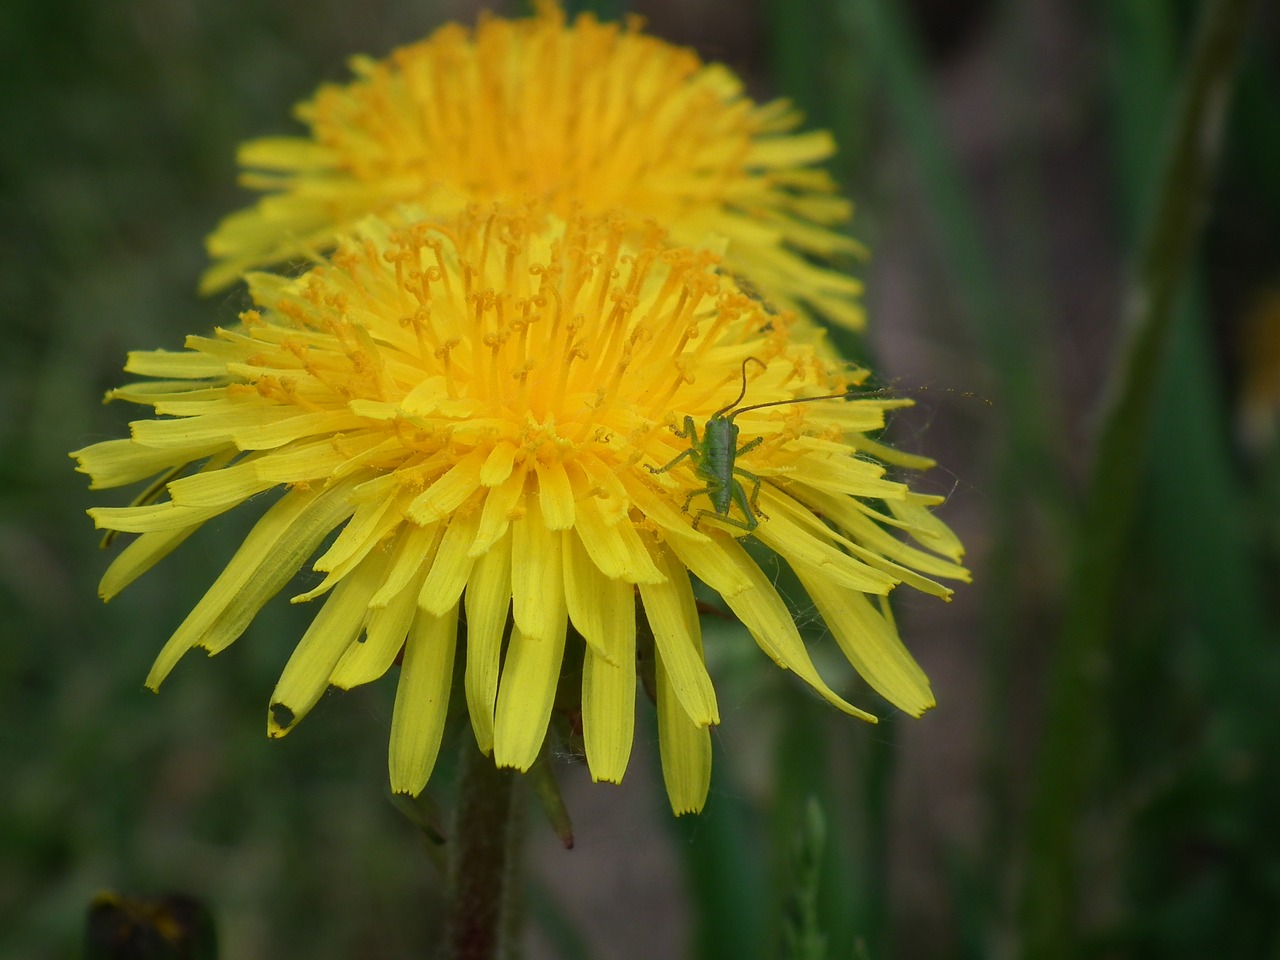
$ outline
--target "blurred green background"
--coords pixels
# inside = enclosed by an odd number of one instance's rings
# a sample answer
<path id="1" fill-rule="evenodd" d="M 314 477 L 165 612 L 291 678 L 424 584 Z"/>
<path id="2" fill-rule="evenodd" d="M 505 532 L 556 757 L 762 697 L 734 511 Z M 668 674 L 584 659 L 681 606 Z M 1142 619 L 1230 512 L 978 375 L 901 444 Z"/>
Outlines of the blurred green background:
<path id="1" fill-rule="evenodd" d="M 658 35 L 739 69 L 757 97 L 791 96 L 843 146 L 833 168 L 859 205 L 853 232 L 874 250 L 863 268 L 872 331 L 855 352 L 875 359 L 878 380 L 917 398 L 892 426 L 893 442 L 941 461 L 923 485 L 950 498 L 942 513 L 969 545 L 975 581 L 949 606 L 909 597 L 898 607 L 905 639 L 933 678 L 940 706 L 923 719 L 861 726 L 815 702 L 730 626 L 708 622 L 708 647 L 724 713 L 707 813 L 672 823 L 656 772 L 650 708 L 626 785 L 592 788 L 580 764 L 559 768 L 579 843 L 568 853 L 534 823 L 529 854 L 530 957 L 819 957 L 793 945 L 821 930 L 829 957 L 1280 957 L 1280 442 L 1280 18 L 1270 5 L 1249 20 L 1216 180 L 1181 288 L 1150 416 L 1119 459 L 1138 484 L 1130 525 L 1106 512 L 1111 490 L 1090 493 L 1101 396 L 1120 359 L 1121 330 L 1171 145 L 1178 92 L 1187 82 L 1199 5 L 1158 0 L 658 1 L 593 6 L 607 16 L 636 9 Z M 95 596 L 107 559 L 83 510 L 123 495 L 90 495 L 65 452 L 124 432 L 131 410 L 99 405 L 131 348 L 178 347 L 186 333 L 233 321 L 244 294 L 195 297 L 206 232 L 248 198 L 235 187 L 234 147 L 248 137 L 297 131 L 288 109 L 323 80 L 345 80 L 348 54 L 380 54 L 478 8 L 469 2 L 174 0 L 9 0 L 0 10 L 0 770 L 0 957 L 77 957 L 87 904 L 97 891 L 195 894 L 215 913 L 224 958 L 427 956 L 442 891 L 416 830 L 386 799 L 385 751 L 391 684 L 327 698 L 284 742 L 265 739 L 266 697 L 311 612 L 276 601 L 216 664 L 191 654 L 155 698 L 140 685 L 155 652 L 229 557 L 247 519 L 220 520 L 107 607 Z M 825 837 L 796 846 L 809 796 L 825 813 Z M 1081 543 L 1101 544 L 1099 563 L 1080 574 Z"/>

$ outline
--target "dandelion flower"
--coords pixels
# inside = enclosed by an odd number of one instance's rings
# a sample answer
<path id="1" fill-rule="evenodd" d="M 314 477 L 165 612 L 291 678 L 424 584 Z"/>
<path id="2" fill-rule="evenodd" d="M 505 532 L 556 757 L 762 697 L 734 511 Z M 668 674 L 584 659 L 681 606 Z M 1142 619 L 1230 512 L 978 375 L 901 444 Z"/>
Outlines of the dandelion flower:
<path id="1" fill-rule="evenodd" d="M 848 328 L 862 327 L 858 281 L 810 261 L 861 252 L 859 245 L 835 230 L 852 212 L 825 172 L 813 166 L 835 153 L 827 131 L 793 132 L 801 118 L 785 101 L 757 104 L 744 94 L 741 81 L 725 66 L 705 63 L 693 52 L 642 33 L 637 19 L 624 26 L 582 14 L 570 26 L 556 3 L 542 3 L 532 19 L 482 18 L 474 32 L 453 23 L 381 60 L 353 58 L 351 84 L 325 86 L 295 111 L 311 135 L 254 140 L 241 147 L 244 185 L 267 193 L 254 207 L 229 216 L 208 240 L 215 263 L 202 281 L 205 291 L 231 284 L 248 268 L 300 258 L 328 249 L 367 214 L 388 214 L 405 201 L 418 204 L 433 218 L 447 217 L 469 201 L 538 201 L 563 218 L 579 206 L 596 215 L 617 211 L 637 222 L 653 219 L 667 226 L 673 246 L 702 246 L 710 235 L 728 240 L 725 269 L 750 279 L 778 308 L 813 311 Z"/>
<path id="2" fill-rule="evenodd" d="M 330 258 L 296 279 L 258 273 L 247 278 L 256 304 L 237 327 L 187 339 L 184 352 L 132 352 L 125 369 L 146 379 L 110 392 L 110 397 L 154 407 L 156 417 L 132 423 L 130 438 L 99 442 L 73 454 L 98 489 L 159 477 L 160 501 L 90 510 L 98 527 L 139 535 L 107 569 L 100 592 L 109 599 L 209 519 L 273 490 L 279 494 L 160 654 L 146 682 L 155 689 L 192 646 L 218 653 L 238 638 L 266 602 L 338 531 L 312 565 L 316 578 L 294 602 L 325 599 L 283 669 L 268 710 L 268 735 L 284 735 L 331 686 L 345 689 L 374 680 L 401 660 L 389 748 L 392 789 L 417 794 L 426 783 L 439 748 L 456 657 L 463 657 L 466 706 L 478 745 L 502 766 L 526 770 L 543 748 L 569 635 L 582 637 L 581 719 L 589 770 L 596 780 L 621 780 L 633 742 L 638 616 L 654 638 L 660 747 L 669 795 L 677 813 L 700 809 L 711 769 L 709 727 L 720 720 L 715 693 L 705 665 L 691 575 L 719 594 L 767 654 L 845 712 L 872 720 L 822 681 L 782 598 L 739 540 L 749 533 L 791 565 L 849 661 L 889 701 L 915 716 L 934 704 L 927 680 L 901 644 L 882 600 L 899 582 L 945 597 L 934 577 L 965 578 L 958 541 L 928 510 L 936 502 L 887 477 L 884 464 L 925 465 L 870 438 L 900 401 L 878 395 L 761 408 L 740 414 L 739 468 L 760 480 L 758 494 L 720 515 L 679 431 L 687 416 L 700 428 L 738 394 L 755 403 L 831 394 L 847 388 L 851 378 L 790 336 L 789 322 L 738 290 L 708 251 L 673 247 L 653 225 L 642 237 L 618 218 L 555 218 L 522 208 L 467 209 L 448 224 L 403 226 L 372 218 Z"/>

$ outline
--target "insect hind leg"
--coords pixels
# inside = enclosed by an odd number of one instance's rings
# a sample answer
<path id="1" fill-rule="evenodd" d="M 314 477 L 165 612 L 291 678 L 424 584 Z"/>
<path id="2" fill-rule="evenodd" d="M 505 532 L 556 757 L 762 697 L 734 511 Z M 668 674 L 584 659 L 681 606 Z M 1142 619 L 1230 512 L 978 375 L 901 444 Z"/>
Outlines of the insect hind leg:
<path id="1" fill-rule="evenodd" d="M 751 492 L 747 494 L 741 483 L 735 480 L 733 484 L 733 495 L 736 503 L 740 495 L 743 501 L 738 504 L 743 511 L 754 519 L 768 519 L 767 515 L 758 506 L 758 499 L 762 484 L 762 478 L 755 474 L 742 468 L 735 467 L 733 471 L 734 476 L 743 478 L 751 484 Z"/>
<path id="2" fill-rule="evenodd" d="M 740 520 L 730 515 L 723 515 L 713 510 L 701 509 L 695 514 L 692 526 L 696 530 L 703 518 L 710 518 L 727 525 L 750 533 L 759 525 L 752 514 L 743 512 L 747 520 Z"/>
<path id="3" fill-rule="evenodd" d="M 735 479 L 730 481 L 730 493 L 731 503 L 739 508 L 743 519 L 738 519 L 728 512 L 724 513 L 701 508 L 694 517 L 693 528 L 697 529 L 703 518 L 709 517 L 729 526 L 751 533 L 758 527 L 760 518 L 768 519 L 756 508 L 753 498 L 758 494 L 759 480 L 748 472 L 735 470 L 751 479 L 754 485 L 753 493 L 748 495 L 743 485 Z M 711 492 L 709 487 L 693 492 L 687 500 L 684 508 L 687 513 L 691 500 L 699 494 Z"/>
<path id="4" fill-rule="evenodd" d="M 745 509 L 746 495 L 740 483 L 733 481 L 731 493 L 734 502 L 738 504 L 747 520 L 740 520 L 728 514 L 722 514 L 715 510 L 701 509 L 692 514 L 693 518 L 692 527 L 697 530 L 702 520 L 708 517 L 733 527 L 749 532 L 753 531 L 758 524 L 752 511 Z M 686 496 L 682 509 L 684 513 L 690 513 L 690 507 L 694 499 L 702 495 L 711 495 L 712 486 L 706 486 L 692 491 Z"/>
<path id="5" fill-rule="evenodd" d="M 694 499 L 701 495 L 710 494 L 711 490 L 710 486 L 706 486 L 689 492 L 684 501 L 682 508 L 682 512 L 689 513 L 691 504 Z M 707 513 L 712 513 L 714 511 L 700 510 L 698 516 Z M 695 519 L 695 528 L 696 526 L 696 518 Z"/>

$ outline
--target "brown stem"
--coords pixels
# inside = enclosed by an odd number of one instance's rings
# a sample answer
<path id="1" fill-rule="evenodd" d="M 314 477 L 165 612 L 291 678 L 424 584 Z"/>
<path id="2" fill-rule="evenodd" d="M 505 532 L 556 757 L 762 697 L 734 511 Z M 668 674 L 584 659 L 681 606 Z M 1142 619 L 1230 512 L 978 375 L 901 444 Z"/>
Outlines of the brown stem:
<path id="1" fill-rule="evenodd" d="M 450 871 L 452 895 L 444 956 L 447 960 L 495 960 L 517 956 L 518 926 L 505 916 L 517 899 L 512 889 L 516 848 L 519 842 L 514 787 L 515 773 L 495 767 L 492 757 L 482 754 L 471 741 L 465 744 L 455 829 L 451 844 Z"/>

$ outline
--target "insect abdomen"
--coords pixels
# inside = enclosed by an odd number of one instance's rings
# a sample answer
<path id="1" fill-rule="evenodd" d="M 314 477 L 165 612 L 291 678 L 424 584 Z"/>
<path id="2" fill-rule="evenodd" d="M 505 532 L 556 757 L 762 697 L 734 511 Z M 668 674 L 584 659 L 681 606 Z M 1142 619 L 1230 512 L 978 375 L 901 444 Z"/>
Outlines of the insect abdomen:
<path id="1" fill-rule="evenodd" d="M 732 504 L 733 474 L 739 429 L 731 419 L 713 419 L 706 422 L 703 441 L 705 449 L 704 475 L 709 482 L 708 494 L 717 514 L 728 517 Z"/>

